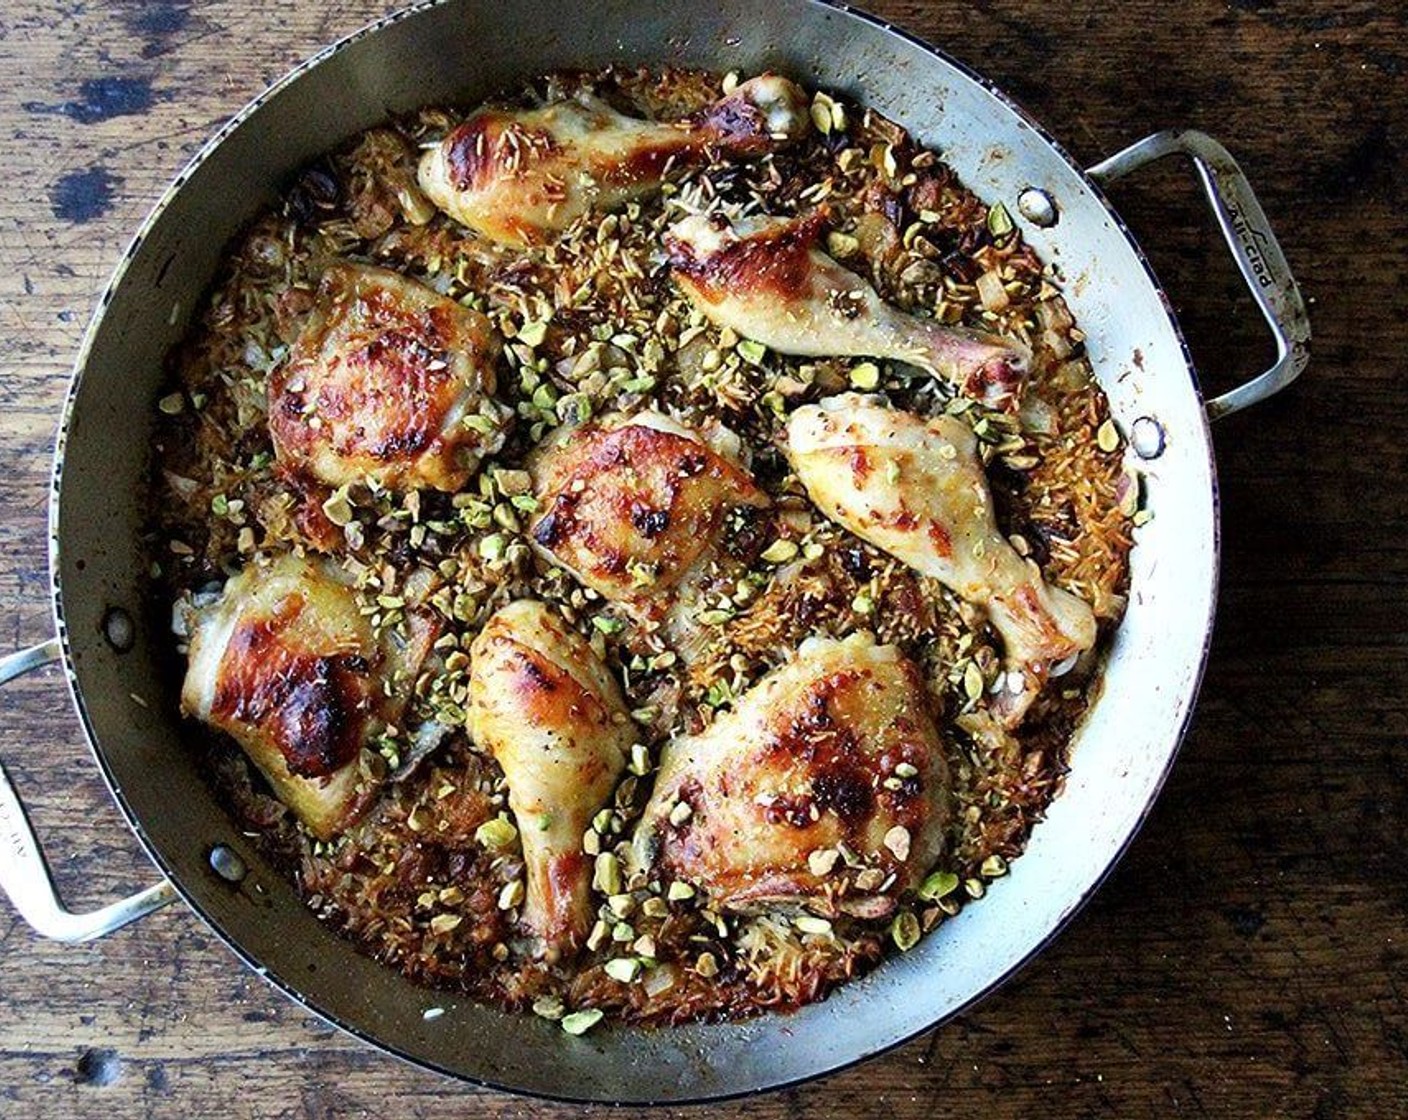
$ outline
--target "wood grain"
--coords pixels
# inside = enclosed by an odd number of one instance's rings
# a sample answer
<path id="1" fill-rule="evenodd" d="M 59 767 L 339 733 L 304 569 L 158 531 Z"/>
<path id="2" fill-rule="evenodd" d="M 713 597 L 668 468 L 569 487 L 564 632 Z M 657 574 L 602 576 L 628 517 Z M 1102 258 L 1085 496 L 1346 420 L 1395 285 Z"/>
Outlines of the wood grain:
<path id="1" fill-rule="evenodd" d="M 1283 397 L 1217 427 L 1224 506 L 1224 591 L 1203 700 L 1176 772 L 1128 858 L 1063 938 L 1018 980 L 956 1023 L 874 1062 L 811 1086 L 708 1112 L 767 1120 L 824 1117 L 1392 1117 L 1408 1115 L 1408 890 L 1401 852 L 1408 808 L 1408 410 L 1403 364 L 1408 345 L 1408 46 L 1401 4 L 1264 1 L 1042 5 L 1003 0 L 871 0 L 880 14 L 942 45 L 1004 86 L 1089 163 L 1160 126 L 1200 126 L 1229 142 L 1255 185 L 1311 302 L 1316 354 L 1309 376 Z M 35 0 L 0 9 L 0 400 L 0 649 L 36 641 L 48 633 L 44 531 L 49 447 L 71 360 L 92 303 L 136 222 L 197 145 L 264 84 L 325 43 L 391 8 L 373 0 L 258 5 L 192 0 Z M 0 906 L 0 1116 L 29 1117 L 548 1117 L 588 1113 L 465 1088 L 383 1057 L 335 1033 L 251 977 L 190 915 L 171 910 L 87 948 L 42 944 Z M 105 796 L 56 678 L 43 673 L 6 688 L 0 755 L 26 795 L 72 903 L 97 903 L 146 881 L 151 873 Z M 1116 200 L 1151 250 L 1212 386 L 1229 385 L 1265 360 L 1265 336 L 1186 179 L 1173 168 L 1121 187 Z"/>

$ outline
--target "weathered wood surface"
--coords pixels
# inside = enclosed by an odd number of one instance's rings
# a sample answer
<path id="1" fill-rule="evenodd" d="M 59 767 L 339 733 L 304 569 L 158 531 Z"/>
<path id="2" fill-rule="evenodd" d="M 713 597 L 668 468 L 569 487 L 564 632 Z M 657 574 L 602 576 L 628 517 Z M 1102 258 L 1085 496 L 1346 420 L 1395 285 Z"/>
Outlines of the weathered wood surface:
<path id="1" fill-rule="evenodd" d="M 1225 138 L 1244 162 L 1311 301 L 1316 356 L 1309 377 L 1281 398 L 1217 428 L 1225 526 L 1224 587 L 1216 640 L 1198 717 L 1165 795 L 1119 870 L 1058 944 L 1005 990 L 950 1027 L 823 1083 L 716 1110 L 718 1116 L 795 1117 L 1063 1116 L 1392 1117 L 1408 1115 L 1408 883 L 1402 856 L 1408 797 L 1408 393 L 1404 393 L 1408 270 L 1408 50 L 1402 4 L 1269 1 L 1058 5 L 996 0 L 872 0 L 881 14 L 943 45 L 1006 87 L 1088 162 L 1159 126 L 1196 125 Z M 0 8 L 0 516 L 0 648 L 47 635 L 44 526 L 49 447 L 67 375 L 88 312 L 133 226 L 196 145 L 267 82 L 320 46 L 390 8 L 383 0 L 258 5 L 182 0 L 33 0 Z M 558 1116 L 570 1110 L 461 1087 L 378 1055 L 332 1032 L 253 978 L 190 916 L 173 908 L 99 944 L 75 949 L 40 943 L 0 904 L 0 1116 L 94 1117 Z M 0 754 L 27 797 L 73 903 L 96 903 L 151 877 L 105 795 L 55 677 L 40 675 L 6 689 Z M 1151 173 L 1117 198 L 1151 249 L 1214 386 L 1258 366 L 1266 343 L 1186 179 L 1173 170 Z"/>

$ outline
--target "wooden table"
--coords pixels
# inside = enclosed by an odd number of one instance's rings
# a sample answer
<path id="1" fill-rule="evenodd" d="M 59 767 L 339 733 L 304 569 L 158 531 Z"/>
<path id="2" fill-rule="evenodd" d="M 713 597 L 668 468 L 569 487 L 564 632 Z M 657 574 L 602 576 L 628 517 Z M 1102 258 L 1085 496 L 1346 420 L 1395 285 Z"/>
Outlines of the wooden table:
<path id="1" fill-rule="evenodd" d="M 1403 835 L 1408 816 L 1408 396 L 1404 391 L 1408 271 L 1408 49 L 1402 3 L 1237 0 L 1233 3 L 1022 4 L 1011 0 L 870 0 L 883 15 L 945 47 L 1008 89 L 1088 163 L 1161 126 L 1200 126 L 1228 142 L 1257 187 L 1311 303 L 1316 355 L 1308 376 L 1278 400 L 1217 426 L 1226 544 L 1217 637 L 1198 716 L 1166 792 L 1118 872 L 1057 944 L 1003 991 L 951 1026 L 823 1083 L 716 1110 L 717 1116 L 790 1117 L 1071 1116 L 1408 1117 L 1408 890 Z M 132 229 L 197 144 L 268 82 L 318 47 L 391 8 L 382 0 L 252 5 L 194 0 L 33 0 L 0 8 L 0 382 L 0 647 L 24 645 L 49 634 L 44 530 L 50 443 L 73 356 L 90 309 Z M 458 1086 L 371 1052 L 304 1014 L 251 975 L 189 914 L 176 907 L 82 949 L 41 943 L 0 903 L 0 1117 L 567 1116 L 571 1110 Z M 29 802 L 71 903 L 110 899 L 153 877 L 104 792 L 52 672 L 8 687 L 0 753 Z M 1176 168 L 1146 174 L 1116 198 L 1153 253 L 1213 388 L 1264 363 L 1266 340 L 1185 174 Z"/>

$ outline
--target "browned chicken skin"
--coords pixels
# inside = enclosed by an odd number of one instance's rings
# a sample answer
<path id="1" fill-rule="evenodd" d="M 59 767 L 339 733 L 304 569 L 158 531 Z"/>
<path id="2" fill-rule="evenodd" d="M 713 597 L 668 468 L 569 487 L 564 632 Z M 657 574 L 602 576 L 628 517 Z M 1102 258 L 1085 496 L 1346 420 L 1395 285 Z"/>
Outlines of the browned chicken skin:
<path id="1" fill-rule="evenodd" d="M 703 887 L 716 903 L 734 908 L 769 902 L 803 902 L 823 912 L 857 901 L 850 869 L 835 856 L 841 844 L 885 881 L 893 875 L 900 891 L 912 886 L 937 858 L 948 813 L 947 769 L 919 670 L 895 646 L 877 646 L 866 636 L 854 635 L 844 640 L 808 639 L 790 662 L 763 679 L 702 734 L 675 739 L 664 748 L 656 786 L 634 838 L 639 861 Z"/>
<path id="2" fill-rule="evenodd" d="M 271 374 L 269 384 L 269 426 L 279 463 L 334 487 L 371 480 L 392 489 L 426 487 L 453 492 L 465 483 L 480 458 L 501 443 L 499 410 L 489 398 L 495 387 L 494 365 L 501 344 L 486 317 L 396 272 L 340 261 L 324 272 L 314 308 L 284 363 Z"/>
<path id="3" fill-rule="evenodd" d="M 233 736 L 268 779 L 277 795 L 316 837 L 327 839 L 347 828 L 367 806 L 377 784 L 360 771 L 361 750 L 377 729 L 399 717 L 438 628 L 425 615 L 409 614 L 405 636 L 377 638 L 339 570 L 329 562 L 286 555 L 266 567 L 252 565 L 228 582 L 216 604 L 197 612 L 193 620 L 188 669 L 181 695 L 182 711 Z"/>
<path id="4" fill-rule="evenodd" d="M 527 882 L 522 922 L 539 940 L 543 953 L 557 959 L 582 945 L 594 919 L 590 896 L 591 862 L 582 849 L 582 838 L 596 812 L 607 802 L 626 761 L 634 734 L 619 687 L 586 641 L 543 603 L 521 599 L 496 612 L 474 641 L 471 652 L 469 731 L 477 745 L 495 757 L 503 769 L 523 845 Z"/>
<path id="5" fill-rule="evenodd" d="M 846 269 L 816 247 L 828 217 L 822 210 L 798 219 L 750 218 L 731 224 L 716 216 L 695 215 L 674 225 L 664 238 L 677 284 L 695 307 L 713 321 L 786 355 L 890 358 L 920 366 L 974 399 L 1012 412 L 1018 405 L 1030 356 L 1021 345 L 990 334 L 950 326 L 901 312 L 885 303 L 865 279 Z"/>
<path id="6" fill-rule="evenodd" d="M 572 430 L 537 459 L 533 472 L 541 513 L 529 533 L 538 548 L 582 581 L 641 621 L 670 623 L 675 638 L 686 638 L 696 580 L 711 559 L 729 513 L 741 507 L 763 508 L 769 501 L 746 470 L 711 446 L 701 435 L 659 413 L 647 412 L 633 416 L 610 418 Z"/>
<path id="7" fill-rule="evenodd" d="M 516 245 L 541 244 L 591 209 L 608 210 L 658 188 L 671 167 L 702 160 L 712 152 L 736 156 L 757 155 L 803 135 L 809 126 L 808 98 L 794 83 L 773 75 L 764 75 L 741 84 L 732 93 L 681 122 L 661 123 L 626 117 L 595 96 L 584 95 L 534 110 L 480 109 L 421 158 L 420 187 L 446 214 L 491 240 Z"/>

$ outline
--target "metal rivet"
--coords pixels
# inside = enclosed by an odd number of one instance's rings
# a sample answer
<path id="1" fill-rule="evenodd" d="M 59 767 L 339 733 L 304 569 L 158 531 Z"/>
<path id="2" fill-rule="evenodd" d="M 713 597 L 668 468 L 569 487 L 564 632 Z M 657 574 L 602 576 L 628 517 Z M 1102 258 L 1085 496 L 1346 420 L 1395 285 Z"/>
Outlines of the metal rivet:
<path id="1" fill-rule="evenodd" d="M 102 631 L 109 645 L 117 652 L 126 652 L 132 648 L 135 642 L 135 624 L 130 614 L 122 608 L 111 608 L 104 614 L 102 621 Z"/>
<path id="2" fill-rule="evenodd" d="M 1044 228 L 1054 226 L 1059 219 L 1059 209 L 1055 201 L 1046 191 L 1033 187 L 1029 187 L 1020 193 L 1017 204 L 1019 213 L 1036 226 Z"/>
<path id="3" fill-rule="evenodd" d="M 230 848 L 224 845 L 216 845 L 211 849 L 209 860 L 211 868 L 222 878 L 231 883 L 240 883 L 247 875 L 247 868 L 241 857 Z"/>
<path id="4" fill-rule="evenodd" d="M 1130 431 L 1130 445 L 1139 457 L 1146 460 L 1158 458 L 1164 451 L 1166 440 L 1164 428 L 1157 420 L 1148 416 L 1142 416 L 1133 421 Z"/>

